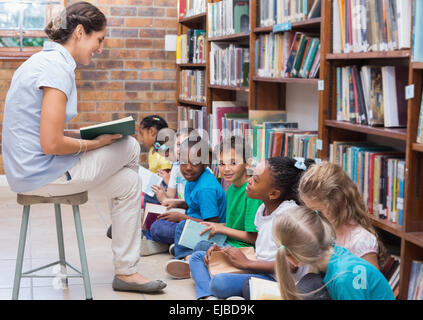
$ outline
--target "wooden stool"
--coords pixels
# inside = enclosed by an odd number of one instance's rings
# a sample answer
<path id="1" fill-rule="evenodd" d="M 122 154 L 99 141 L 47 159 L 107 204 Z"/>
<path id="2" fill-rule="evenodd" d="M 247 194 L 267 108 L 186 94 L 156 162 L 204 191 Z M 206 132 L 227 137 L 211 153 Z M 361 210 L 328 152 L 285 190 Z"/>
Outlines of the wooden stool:
<path id="1" fill-rule="evenodd" d="M 50 276 L 44 276 L 32 274 L 38 271 L 52 266 L 58 264 L 61 266 L 61 275 L 65 275 L 64 283 L 67 287 L 67 278 L 72 277 L 83 277 L 86 299 L 91 301 L 92 295 L 87 262 L 81 222 L 79 209 L 79 205 L 86 203 L 88 199 L 88 192 L 84 192 L 76 194 L 59 196 L 47 197 L 17 194 L 17 202 L 24 206 L 19 239 L 18 253 L 15 271 L 13 291 L 12 299 L 18 299 L 21 277 L 36 278 L 56 278 L 58 275 Z M 55 208 L 56 227 L 59 253 L 59 260 L 44 266 L 22 273 L 26 236 L 29 218 L 30 206 L 41 203 L 53 203 Z M 63 233 L 61 213 L 61 204 L 65 204 L 72 205 L 76 231 L 82 271 L 78 270 L 65 261 L 65 255 Z M 66 264 L 78 274 L 72 275 L 66 275 Z"/>

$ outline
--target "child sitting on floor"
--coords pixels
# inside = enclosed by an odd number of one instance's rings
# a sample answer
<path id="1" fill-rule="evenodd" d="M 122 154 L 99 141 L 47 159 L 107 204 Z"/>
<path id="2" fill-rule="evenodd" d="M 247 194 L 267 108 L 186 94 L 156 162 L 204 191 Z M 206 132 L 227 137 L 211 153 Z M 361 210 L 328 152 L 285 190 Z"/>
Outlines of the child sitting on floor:
<path id="1" fill-rule="evenodd" d="M 282 299 L 287 300 L 293 300 L 304 299 L 305 295 L 298 293 L 294 280 L 290 271 L 290 265 L 310 265 L 322 273 L 324 285 L 321 289 L 327 287 L 332 300 L 394 300 L 394 296 L 389 284 L 380 271 L 367 261 L 358 257 L 347 250 L 336 245 L 336 233 L 331 223 L 320 213 L 307 207 L 295 207 L 287 210 L 282 214 L 275 218 L 273 225 L 273 236 L 278 246 L 276 262 L 276 272 Z"/>
<path id="2" fill-rule="evenodd" d="M 299 185 L 299 195 L 304 204 L 310 208 L 321 212 L 333 225 L 336 231 L 337 237 L 337 245 L 347 248 L 352 253 L 366 260 L 374 265 L 378 269 L 383 265 L 386 255 L 386 251 L 367 215 L 367 208 L 360 194 L 356 185 L 344 170 L 339 165 L 328 162 L 324 162 L 313 166 L 303 176 Z"/>
<path id="3" fill-rule="evenodd" d="M 233 296 L 241 296 L 244 281 L 252 277 L 274 280 L 275 261 L 277 249 L 272 237 L 271 230 L 272 223 L 275 217 L 284 213 L 287 209 L 297 206 L 297 193 L 298 183 L 304 171 L 311 162 L 310 160 L 303 162 L 288 158 L 274 157 L 259 164 L 255 169 L 254 174 L 249 180 L 246 189 L 247 197 L 263 201 L 256 214 L 255 225 L 258 231 L 254 240 L 245 232 L 242 238 L 239 230 L 237 238 L 256 244 L 256 260 L 249 260 L 238 248 L 230 247 L 218 247 L 214 245 L 206 252 L 202 253 L 206 266 L 213 250 L 220 250 L 226 255 L 233 266 L 248 272 L 243 274 L 225 273 L 220 273 L 211 278 L 209 286 L 209 295 L 202 298 L 216 297 L 221 298 L 227 298 Z M 294 276 L 299 279 L 304 275 L 303 269 L 293 270 Z"/>
<path id="4" fill-rule="evenodd" d="M 180 168 L 183 175 L 188 182 L 185 187 L 185 201 L 180 207 L 187 208 L 187 215 L 174 212 L 167 213 L 160 216 L 161 219 L 177 223 L 175 230 L 174 247 L 175 259 L 169 261 L 166 265 L 166 272 L 174 278 L 185 278 L 189 276 L 189 267 L 187 257 L 194 251 L 178 244 L 186 219 L 191 219 L 198 222 L 205 221 L 216 222 L 221 223 L 225 222 L 226 210 L 226 196 L 224 190 L 215 177 L 207 167 L 210 161 L 210 153 L 208 143 L 201 139 L 195 140 L 191 138 L 185 140 L 181 145 L 180 158 L 181 156 L 181 163 Z"/>

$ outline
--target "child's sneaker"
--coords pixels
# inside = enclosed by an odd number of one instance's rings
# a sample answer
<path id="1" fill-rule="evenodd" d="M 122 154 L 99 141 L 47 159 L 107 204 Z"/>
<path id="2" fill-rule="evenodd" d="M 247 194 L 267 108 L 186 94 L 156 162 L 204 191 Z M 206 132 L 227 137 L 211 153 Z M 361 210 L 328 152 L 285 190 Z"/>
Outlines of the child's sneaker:
<path id="1" fill-rule="evenodd" d="M 175 244 L 171 244 L 169 247 L 169 254 L 173 256 L 175 256 L 175 250 L 174 252 Z"/>
<path id="2" fill-rule="evenodd" d="M 141 239 L 141 246 L 140 255 L 142 256 L 146 256 L 167 252 L 169 249 L 169 245 L 150 240 L 143 237 Z"/>
<path id="3" fill-rule="evenodd" d="M 112 239 L 112 225 L 110 225 L 106 233 L 106 236 L 111 239 Z"/>
<path id="4" fill-rule="evenodd" d="M 190 271 L 189 262 L 185 260 L 172 259 L 166 263 L 165 270 L 170 276 L 176 279 L 186 279 L 191 277 L 190 275 Z"/>

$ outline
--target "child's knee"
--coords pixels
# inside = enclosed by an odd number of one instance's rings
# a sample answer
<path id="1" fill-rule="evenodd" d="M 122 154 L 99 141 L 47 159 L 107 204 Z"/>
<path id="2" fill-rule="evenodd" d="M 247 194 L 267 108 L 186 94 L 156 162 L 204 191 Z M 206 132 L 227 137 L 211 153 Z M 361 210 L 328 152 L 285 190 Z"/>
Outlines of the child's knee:
<path id="1" fill-rule="evenodd" d="M 203 262 L 205 257 L 206 253 L 205 251 L 197 251 L 191 254 L 189 261 L 190 265 L 192 264 L 190 263 L 195 263 L 200 261 Z"/>
<path id="2" fill-rule="evenodd" d="M 212 294 L 213 295 L 220 298 L 221 297 L 225 297 L 226 287 L 227 289 L 228 283 L 227 278 L 222 274 L 218 274 L 212 278 L 210 282 L 210 290 Z"/>

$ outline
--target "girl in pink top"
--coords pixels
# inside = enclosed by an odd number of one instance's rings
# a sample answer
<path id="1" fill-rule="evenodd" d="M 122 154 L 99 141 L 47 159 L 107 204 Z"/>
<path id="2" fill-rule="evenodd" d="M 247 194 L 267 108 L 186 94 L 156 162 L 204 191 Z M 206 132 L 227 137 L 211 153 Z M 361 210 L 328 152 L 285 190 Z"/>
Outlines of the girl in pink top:
<path id="1" fill-rule="evenodd" d="M 385 262 L 386 251 L 377 234 L 368 216 L 367 208 L 360 194 L 356 185 L 339 165 L 328 162 L 322 162 L 321 164 L 314 165 L 303 175 L 299 184 L 299 196 L 305 205 L 324 214 L 336 229 L 337 239 L 337 245 L 344 247 L 354 254 L 368 261 L 378 268 Z"/>

